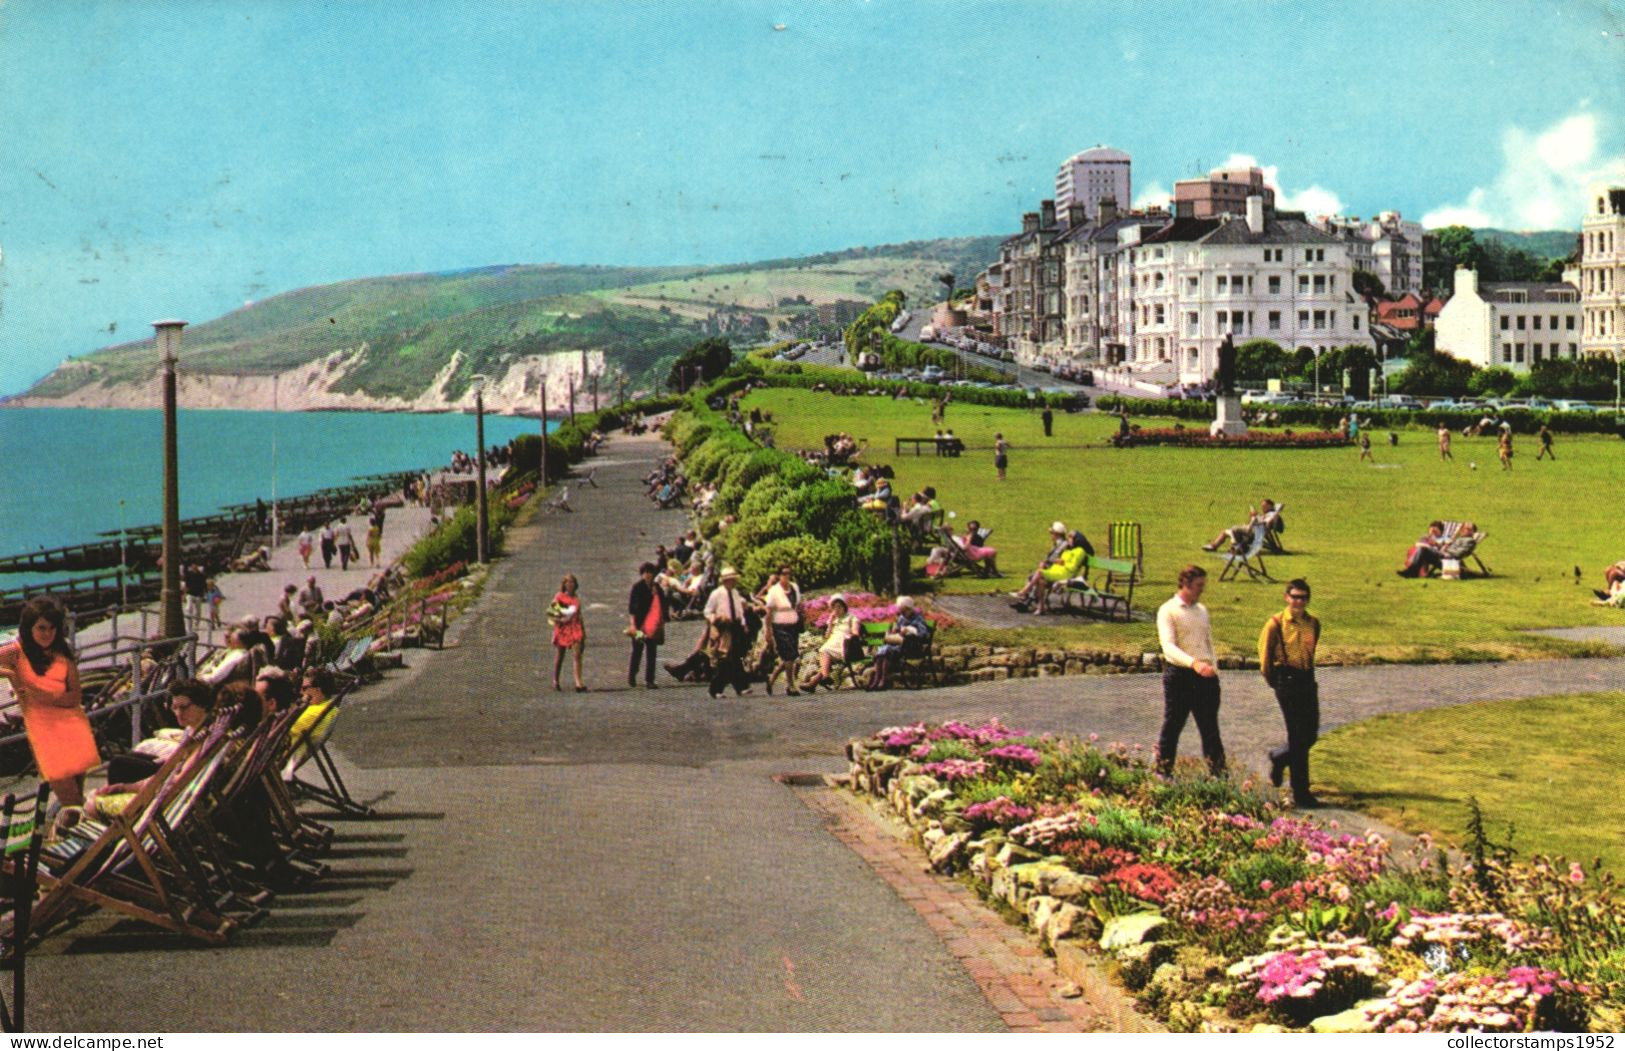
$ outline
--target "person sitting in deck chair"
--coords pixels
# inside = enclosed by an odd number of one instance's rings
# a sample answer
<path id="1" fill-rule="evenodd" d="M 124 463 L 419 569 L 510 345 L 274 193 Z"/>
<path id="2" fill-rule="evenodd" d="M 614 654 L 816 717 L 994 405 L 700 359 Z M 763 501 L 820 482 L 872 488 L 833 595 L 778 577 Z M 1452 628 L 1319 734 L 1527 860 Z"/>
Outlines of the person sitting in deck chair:
<path id="1" fill-rule="evenodd" d="M 1441 550 L 1450 538 L 1444 537 L 1444 526 L 1442 521 L 1435 520 L 1429 525 L 1428 530 L 1408 551 L 1404 568 L 1396 572 L 1401 576 L 1411 578 L 1437 575 L 1443 567 L 1443 557 Z"/>
<path id="2" fill-rule="evenodd" d="M 1230 527 L 1220 532 L 1212 541 L 1203 545 L 1203 550 L 1216 551 L 1223 547 L 1244 547 L 1250 543 L 1254 525 L 1260 521 L 1270 521 L 1276 506 L 1270 498 L 1263 498 L 1257 509 L 1249 508 L 1247 521 Z"/>
<path id="3" fill-rule="evenodd" d="M 997 548 L 981 546 L 982 533 L 979 521 L 970 520 L 965 535 L 952 537 L 954 543 L 962 553 L 964 558 L 973 564 L 978 564 L 993 576 L 1002 576 L 996 565 Z M 927 560 L 926 574 L 933 577 L 941 575 L 952 562 L 951 554 L 946 547 L 933 547 Z"/>

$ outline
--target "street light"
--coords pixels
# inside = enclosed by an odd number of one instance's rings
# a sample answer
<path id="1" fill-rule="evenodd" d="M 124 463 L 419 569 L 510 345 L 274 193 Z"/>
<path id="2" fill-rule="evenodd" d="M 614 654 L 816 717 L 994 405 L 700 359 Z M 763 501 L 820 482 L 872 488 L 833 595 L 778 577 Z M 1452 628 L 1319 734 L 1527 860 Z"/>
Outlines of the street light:
<path id="1" fill-rule="evenodd" d="M 164 481 L 162 535 L 163 570 L 160 597 L 160 630 L 163 638 L 176 638 L 186 633 L 181 601 L 180 536 L 178 488 L 178 458 L 176 424 L 176 363 L 181 341 L 181 330 L 189 323 L 183 320 L 161 320 L 152 323 L 163 375 Z"/>
<path id="2" fill-rule="evenodd" d="M 471 378 L 475 396 L 476 410 L 477 458 L 477 562 L 483 565 L 488 562 L 489 555 L 488 518 L 488 506 L 486 490 L 486 452 L 484 438 L 483 415 L 484 411 L 483 398 L 487 377 L 482 374 L 475 374 Z"/>

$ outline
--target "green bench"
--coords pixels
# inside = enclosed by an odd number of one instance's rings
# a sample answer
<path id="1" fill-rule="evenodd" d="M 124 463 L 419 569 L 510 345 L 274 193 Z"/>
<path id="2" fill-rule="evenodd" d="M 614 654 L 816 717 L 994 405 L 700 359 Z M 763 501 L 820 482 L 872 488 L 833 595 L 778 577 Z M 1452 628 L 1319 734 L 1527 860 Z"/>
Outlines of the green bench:
<path id="1" fill-rule="evenodd" d="M 1081 612 L 1102 614 L 1109 619 L 1117 619 L 1118 614 L 1125 623 L 1132 618 L 1132 594 L 1138 575 L 1136 563 L 1131 560 L 1091 556 L 1086 559 L 1083 573 L 1067 581 L 1061 590 L 1063 609 L 1070 608 L 1073 596 L 1078 598 Z M 1091 570 L 1106 574 L 1099 586 L 1089 580 Z M 1118 583 L 1126 585 L 1123 591 L 1116 590 Z"/>

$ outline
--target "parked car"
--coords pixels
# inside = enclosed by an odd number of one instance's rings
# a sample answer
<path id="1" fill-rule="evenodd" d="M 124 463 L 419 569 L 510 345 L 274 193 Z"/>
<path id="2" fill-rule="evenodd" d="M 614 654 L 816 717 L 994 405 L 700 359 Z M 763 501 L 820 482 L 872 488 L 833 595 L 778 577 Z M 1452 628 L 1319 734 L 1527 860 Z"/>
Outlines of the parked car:
<path id="1" fill-rule="evenodd" d="M 1553 411 L 1564 412 L 1573 412 L 1594 413 L 1602 411 L 1599 407 L 1585 401 L 1566 399 L 1560 399 L 1552 403 Z"/>

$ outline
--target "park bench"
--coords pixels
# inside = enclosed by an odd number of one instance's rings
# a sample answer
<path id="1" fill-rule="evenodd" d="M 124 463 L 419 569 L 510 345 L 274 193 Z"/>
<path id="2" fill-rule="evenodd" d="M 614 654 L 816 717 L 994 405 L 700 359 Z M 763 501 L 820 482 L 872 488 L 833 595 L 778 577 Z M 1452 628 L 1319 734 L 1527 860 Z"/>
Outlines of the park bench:
<path id="1" fill-rule="evenodd" d="M 1063 609 L 1070 609 L 1072 597 L 1078 597 L 1080 613 L 1099 613 L 1110 619 L 1116 619 L 1118 614 L 1125 623 L 1132 618 L 1132 597 L 1134 585 L 1138 578 L 1137 568 L 1131 560 L 1107 557 L 1087 556 L 1082 573 L 1066 582 L 1061 587 L 1052 589 L 1051 594 L 1060 593 Z M 1100 571 L 1107 575 L 1100 586 L 1089 580 L 1090 571 Z M 1116 591 L 1116 586 L 1120 583 L 1128 585 L 1125 592 Z"/>
<path id="2" fill-rule="evenodd" d="M 923 455 L 921 450 L 924 445 L 932 445 L 938 456 L 959 457 L 965 450 L 964 442 L 957 437 L 949 438 L 932 437 L 898 437 L 894 439 L 894 455 L 900 455 L 902 446 L 906 444 L 912 445 L 916 456 Z"/>

